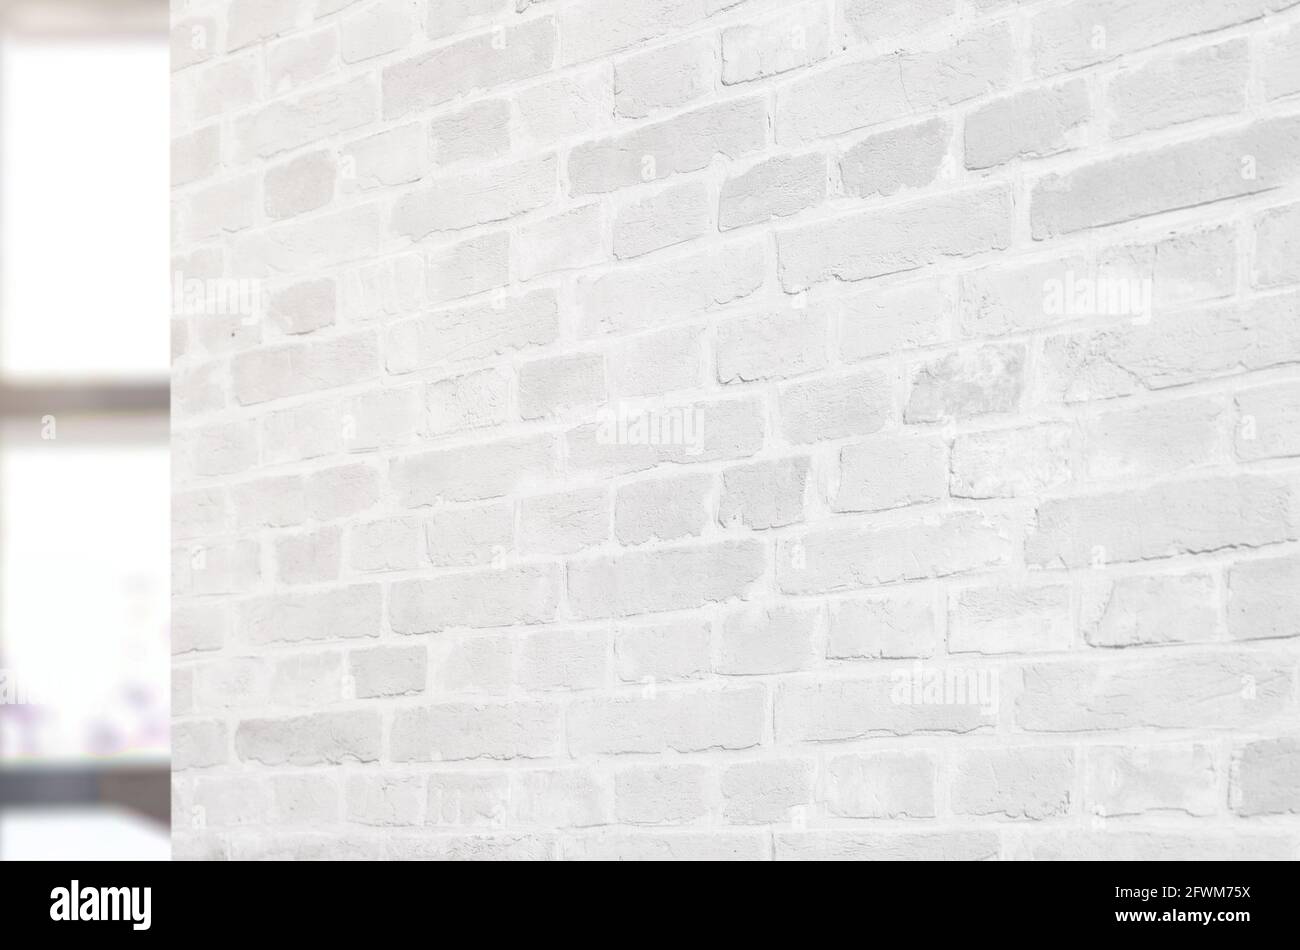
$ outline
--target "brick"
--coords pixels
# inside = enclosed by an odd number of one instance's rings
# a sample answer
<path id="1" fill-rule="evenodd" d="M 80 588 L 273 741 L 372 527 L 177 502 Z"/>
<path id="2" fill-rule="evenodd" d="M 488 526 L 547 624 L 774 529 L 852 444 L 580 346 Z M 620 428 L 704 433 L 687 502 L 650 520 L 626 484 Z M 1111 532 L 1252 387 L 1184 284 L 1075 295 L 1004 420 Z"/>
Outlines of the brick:
<path id="1" fill-rule="evenodd" d="M 1025 354 L 1021 346 L 990 346 L 954 353 L 918 365 L 912 377 L 909 398 L 902 414 L 907 423 L 935 423 L 992 413 L 1008 413 L 1016 411 L 1023 390 Z"/>
<path id="2" fill-rule="evenodd" d="M 516 239 L 517 255 L 520 277 L 528 279 L 553 272 L 580 268 L 598 264 L 607 258 L 604 217 L 600 204 L 591 203 L 534 222 L 521 225 Z"/>
<path id="3" fill-rule="evenodd" d="M 1243 816 L 1278 814 L 1292 814 L 1300 812 L 1300 783 L 1296 780 L 1300 772 L 1300 743 L 1292 737 L 1247 743 L 1234 758 L 1234 781 L 1232 789 L 1233 810 Z"/>
<path id="4" fill-rule="evenodd" d="M 828 194 L 825 156 L 819 152 L 802 155 L 779 156 L 762 160 L 743 173 L 730 177 L 722 183 L 719 201 L 718 228 L 723 231 L 766 222 L 774 218 L 786 217 L 821 204 Z"/>
<path id="5" fill-rule="evenodd" d="M 1258 286 L 1268 287 L 1300 282 L 1300 266 L 1296 262 L 1296 251 L 1300 243 L 1300 204 L 1292 204 L 1269 210 L 1258 217 L 1255 226 L 1255 252 L 1253 282 Z"/>
<path id="6" fill-rule="evenodd" d="M 427 279 L 430 301 L 440 303 L 502 287 L 509 282 L 510 252 L 510 237 L 508 232 L 496 232 L 469 239 L 434 251 L 428 259 Z"/>
<path id="7" fill-rule="evenodd" d="M 797 309 L 762 313 L 719 323 L 715 345 L 718 381 L 723 383 L 748 382 L 763 379 L 786 378 L 821 369 L 827 365 L 828 322 L 824 315 Z"/>
<path id="8" fill-rule="evenodd" d="M 1156 660 L 1137 658 L 1107 664 L 1067 661 L 1027 666 L 1023 672 L 1023 687 L 1014 707 L 1017 725 L 1032 732 L 1074 732 L 1134 728 L 1233 728 L 1250 727 L 1292 707 L 1293 667 L 1267 654 L 1201 653 Z"/>
<path id="9" fill-rule="evenodd" d="M 604 618 L 667 610 L 686 609 L 744 596 L 763 571 L 763 550 L 755 541 L 727 541 L 693 547 L 681 547 L 651 551 L 631 551 L 618 556 L 605 555 L 570 562 L 568 569 L 568 605 L 575 616 L 583 618 Z"/>
<path id="10" fill-rule="evenodd" d="M 815 2 L 801 4 L 755 21 L 726 28 L 721 34 L 722 82 L 729 85 L 776 75 L 817 62 L 829 55 L 829 24 L 825 5 Z"/>
<path id="11" fill-rule="evenodd" d="M 1217 115 L 1233 114 L 1244 109 L 1249 68 L 1247 44 L 1244 40 L 1235 40 L 1153 60 L 1142 66 L 1117 73 L 1106 88 L 1111 116 L 1110 133 L 1117 138 Z"/>
<path id="12" fill-rule="evenodd" d="M 727 821 L 737 824 L 755 824 L 782 823 L 790 820 L 793 810 L 811 805 L 813 794 L 814 767 L 811 761 L 793 759 L 765 760 L 732 764 L 723 770 L 720 781 L 723 804 L 723 814 Z"/>
<path id="13" fill-rule="evenodd" d="M 588 134 L 609 125 L 615 113 L 615 92 L 612 68 L 606 64 L 579 73 L 567 75 L 518 91 L 517 98 L 521 134 L 531 142 L 546 144 L 581 133 Z"/>
<path id="14" fill-rule="evenodd" d="M 1300 634 L 1296 608 L 1300 589 L 1300 559 L 1291 556 L 1239 562 L 1227 571 L 1227 627 L 1229 636 L 1236 640 L 1250 640 L 1294 637 Z"/>
<path id="15" fill-rule="evenodd" d="M 1129 562 L 1188 553 L 1201 553 L 1242 545 L 1255 546 L 1295 539 L 1295 502 L 1287 485 L 1265 476 L 1245 475 L 1238 477 L 1211 477 L 1153 488 L 1044 502 L 1037 509 L 1037 524 L 1025 542 L 1026 562 L 1040 566 L 1060 565 L 1078 567 L 1091 564 Z"/>
<path id="16" fill-rule="evenodd" d="M 654 688 L 658 681 L 671 681 L 697 678 L 710 671 L 710 629 L 707 621 L 696 620 L 664 621 L 621 625 L 616 629 L 614 643 L 616 677 L 626 682 L 639 682 L 646 688 Z"/>
<path id="17" fill-rule="evenodd" d="M 438 509 L 431 513 L 425 525 L 428 557 L 436 567 L 464 567 L 484 565 L 501 559 L 514 545 L 515 520 L 512 505 L 508 503 L 494 503 L 489 505 Z"/>
<path id="18" fill-rule="evenodd" d="M 1165 319 L 1156 316 L 1147 324 L 1083 331 L 1049 338 L 1044 344 L 1041 386 L 1046 394 L 1070 402 L 1132 394 L 1143 389 L 1157 390 L 1212 378 L 1283 365 L 1300 359 L 1300 336 L 1292 317 L 1297 298 L 1294 294 L 1262 298 L 1246 304 L 1214 306 Z"/>
<path id="19" fill-rule="evenodd" d="M 754 243 L 727 245 L 715 251 L 680 261 L 647 264 L 580 280 L 577 290 L 583 336 L 657 328 L 664 323 L 666 313 L 680 320 L 706 313 L 722 305 L 747 297 L 763 284 L 764 263 L 762 248 Z"/>
<path id="20" fill-rule="evenodd" d="M 1205 572 L 1183 575 L 1138 576 L 1109 579 L 1085 587 L 1081 600 L 1079 624 L 1085 639 L 1093 647 L 1127 647 L 1132 645 L 1214 640 L 1218 629 L 1219 595 L 1213 577 Z"/>
<path id="21" fill-rule="evenodd" d="M 414 825 L 418 823 L 424 792 L 423 778 L 419 777 L 392 775 L 353 775 L 347 779 L 344 790 L 346 815 L 349 821 L 362 825 L 384 827 Z"/>
<path id="22" fill-rule="evenodd" d="M 335 282 L 330 279 L 316 279 L 293 284 L 272 295 L 268 307 L 268 314 L 287 334 L 299 334 L 311 332 L 335 324 L 337 315 L 337 294 Z"/>
<path id="23" fill-rule="evenodd" d="M 1300 50 L 1300 30 L 1293 26 L 1288 29 L 1269 35 L 1263 46 L 1260 70 L 1262 86 L 1266 98 L 1272 100 L 1300 92 L 1300 69 L 1297 65 L 1297 54 Z"/>
<path id="24" fill-rule="evenodd" d="M 551 342 L 556 338 L 558 331 L 557 303 L 553 290 L 537 290 L 524 295 L 437 311 L 413 319 L 392 324 L 386 330 L 381 343 L 387 370 L 393 374 L 403 374 L 451 363 L 477 360 Z"/>
<path id="25" fill-rule="evenodd" d="M 933 594 L 925 589 L 905 589 L 893 593 L 837 599 L 830 602 L 827 653 L 829 658 L 924 658 L 935 654 L 942 636 L 938 629 Z"/>
<path id="26" fill-rule="evenodd" d="M 427 169 L 426 137 L 422 125 L 411 123 L 362 138 L 341 149 L 340 168 L 341 186 L 344 190 L 359 189 L 363 191 L 406 184 L 419 180 Z"/>
<path id="27" fill-rule="evenodd" d="M 719 153 L 733 160 L 764 146 L 767 120 L 765 103 L 760 99 L 740 99 L 713 105 L 606 139 L 577 146 L 569 155 L 566 168 L 571 194 L 580 195 L 611 192 L 624 187 L 703 169 Z"/>
<path id="28" fill-rule="evenodd" d="M 718 521 L 723 527 L 741 525 L 756 529 L 779 527 L 803 521 L 805 516 L 805 502 L 809 481 L 809 460 L 805 457 L 795 457 L 727 468 L 722 475 L 722 490 L 719 504 Z"/>
<path id="29" fill-rule="evenodd" d="M 394 630 L 402 634 L 426 633 L 458 626 L 479 627 L 507 626 L 518 623 L 534 623 L 555 619 L 559 593 L 559 571 L 554 566 L 524 566 L 520 567 L 473 571 L 445 575 L 437 580 L 416 579 L 396 582 L 390 590 L 390 621 Z"/>
<path id="30" fill-rule="evenodd" d="M 1043 748 L 1004 748 L 963 753 L 955 764 L 950 794 L 953 811 L 960 815 L 996 816 L 1017 819 L 1041 820 L 1068 814 L 1074 809 L 1075 767 L 1074 752 L 1069 749 Z"/>
<path id="31" fill-rule="evenodd" d="M 664 462 L 688 463 L 743 458 L 755 454 L 763 445 L 764 421 L 761 401 L 751 397 L 644 409 L 634 405 L 602 410 L 596 422 L 570 430 L 566 437 L 566 460 L 573 470 L 629 473 L 646 470 Z"/>
<path id="32" fill-rule="evenodd" d="M 1078 468 L 1075 430 L 1066 424 L 1049 423 L 1027 428 L 1010 429 L 960 435 L 953 442 L 950 464 L 950 492 L 953 497 L 972 498 L 1024 497 L 1069 484 Z"/>
<path id="33" fill-rule="evenodd" d="M 399 50 L 407 46 L 423 25 L 424 13 L 423 5 L 413 0 L 380 0 L 365 7 L 357 13 L 344 17 L 340 24 L 340 32 L 342 39 L 342 60 L 347 63 L 356 63 Z"/>
<path id="34" fill-rule="evenodd" d="M 404 194 L 395 203 L 392 214 L 392 228 L 401 235 L 418 242 L 437 232 L 454 231 L 507 220 L 516 215 L 546 206 L 555 198 L 557 167 L 554 155 L 543 155 L 489 168 L 477 167 L 448 176 L 430 187 Z"/>
<path id="35" fill-rule="evenodd" d="M 913 832 L 865 832 L 837 830 L 833 831 L 781 832 L 775 836 L 775 859 L 781 861 L 869 860 L 874 861 L 907 860 L 951 860 L 974 861 L 995 859 L 1000 855 L 999 839 L 996 833 L 983 831 Z"/>
<path id="36" fill-rule="evenodd" d="M 813 664 L 820 611 L 781 605 L 759 606 L 736 609 L 725 616 L 719 626 L 717 673 L 747 675 L 791 672 L 808 668 Z"/>
<path id="37" fill-rule="evenodd" d="M 870 434 L 882 430 L 894 412 L 891 380 L 879 370 L 867 370 L 845 375 L 825 376 L 806 382 L 791 383 L 780 389 L 778 399 L 785 437 L 796 444 Z"/>
<path id="38" fill-rule="evenodd" d="M 549 435 L 523 437 L 475 446 L 469 452 L 446 449 L 395 459 L 390 466 L 389 480 L 398 504 L 404 507 L 418 507 L 434 505 L 444 501 L 459 502 L 494 498 L 505 495 L 532 479 L 543 477 L 552 472 L 556 463 L 555 444 Z"/>
<path id="39" fill-rule="evenodd" d="M 488 369 L 434 382 L 428 385 L 426 396 L 431 432 L 441 434 L 502 424 L 506 421 L 509 404 L 509 378 L 496 370 Z"/>
<path id="40" fill-rule="evenodd" d="M 994 720 L 982 712 L 977 695 L 958 696 L 961 702 L 946 703 L 900 702 L 894 700 L 906 694 L 899 689 L 912 673 L 903 667 L 897 675 L 881 675 L 857 679 L 787 680 L 776 693 L 775 714 L 775 733 L 778 742 L 827 741 L 861 738 L 874 735 L 905 735 L 915 733 L 966 733 L 991 725 Z"/>
<path id="41" fill-rule="evenodd" d="M 509 152 L 511 145 L 511 105 L 506 99 L 494 99 L 480 102 L 442 118 L 434 119 L 429 126 L 430 155 L 435 166 L 446 166 L 465 161 L 486 162 Z"/>
<path id="42" fill-rule="evenodd" d="M 844 361 L 855 362 L 939 342 L 951 337 L 952 292 L 941 281 L 922 281 L 916 283 L 853 294 L 841 300 L 839 306 L 839 350 Z"/>
<path id="43" fill-rule="evenodd" d="M 239 626 L 242 640 L 251 645 L 339 639 L 379 637 L 382 602 L 381 590 L 377 584 L 358 584 L 352 586 L 323 591 L 265 595 L 245 602 L 239 609 Z"/>
<path id="44" fill-rule="evenodd" d="M 285 585 L 320 583 L 338 580 L 340 561 L 340 531 L 335 525 L 316 530 L 282 537 L 275 543 L 276 579 Z"/>
<path id="45" fill-rule="evenodd" d="M 702 332 L 699 327 L 684 326 L 640 335 L 610 351 L 607 355 L 609 384 L 613 393 L 621 397 L 632 397 L 661 395 L 678 390 L 693 389 L 700 385 L 703 378 Z"/>
<path id="46" fill-rule="evenodd" d="M 520 701 L 488 704 L 450 703 L 418 707 L 403 707 L 394 714 L 390 735 L 391 759 L 397 763 L 486 759 L 542 758 L 554 755 L 559 748 L 561 719 L 559 707 L 539 702 Z"/>
<path id="47" fill-rule="evenodd" d="M 710 810 L 710 769 L 699 765 L 657 765 L 653 766 L 631 766 L 619 769 L 614 776 L 615 816 L 620 823 L 637 824 L 681 824 L 707 818 Z"/>
<path id="48" fill-rule="evenodd" d="M 381 727 L 377 711 L 357 711 L 318 713 L 280 719 L 249 719 L 241 722 L 235 732 L 234 741 L 236 754 L 241 761 L 273 766 L 280 765 L 305 766 L 349 761 L 374 762 L 379 756 Z"/>
<path id="49" fill-rule="evenodd" d="M 1081 134 L 1091 115 L 1087 89 L 1083 81 L 1072 81 L 1055 86 L 1022 91 L 992 102 L 974 111 L 966 118 L 964 127 L 965 165 L 971 169 L 986 169 L 1017 159 L 1042 158 L 1068 151 L 1083 144 Z"/>
<path id="50" fill-rule="evenodd" d="M 1032 62 L 1036 73 L 1042 75 L 1081 68 L 1110 60 L 1127 53 L 1159 45 L 1174 39 L 1206 33 L 1255 19 L 1277 4 L 1268 0 L 1239 0 L 1229 3 L 1194 0 L 1174 10 L 1154 0 L 1126 3 L 1115 0 L 1074 0 L 1067 4 L 1037 13 L 1030 21 Z"/>
<path id="51" fill-rule="evenodd" d="M 798 594 L 817 593 L 956 574 L 1006 565 L 1010 556 L 1011 542 L 999 525 L 971 511 L 960 511 L 925 522 L 869 528 L 836 525 L 814 529 L 798 537 L 781 539 L 777 544 L 776 567 L 778 586 L 786 593 Z"/>
<path id="52" fill-rule="evenodd" d="M 624 206 L 615 214 L 612 227 L 614 257 L 622 259 L 631 258 L 688 241 L 706 234 L 712 227 L 711 200 L 706 186 L 699 181 L 668 187 L 644 199 Z"/>
<path id="53" fill-rule="evenodd" d="M 378 346 L 374 333 L 364 333 L 325 340 L 266 347 L 237 356 L 232 365 L 235 395 L 240 404 L 249 405 L 326 388 L 341 386 L 373 379 L 378 373 Z"/>
<path id="54" fill-rule="evenodd" d="M 1261 121 L 1241 131 L 1221 133 L 1146 151 L 1096 161 L 1070 172 L 1046 175 L 1033 186 L 1030 198 L 1031 231 L 1037 240 L 1217 201 L 1266 191 L 1293 181 L 1300 171 L 1297 144 L 1300 139 L 1300 119 L 1288 117 Z M 1136 179 L 1153 183 L 1151 188 L 1135 190 L 1128 186 Z"/>
<path id="55" fill-rule="evenodd" d="M 1163 745 L 1101 746 L 1090 748 L 1087 753 L 1086 800 L 1089 811 L 1106 817 L 1166 812 L 1180 812 L 1188 815 L 1207 816 L 1215 812 L 1219 803 L 1219 773 L 1214 750 L 1207 744 L 1176 743 Z"/>
<path id="56" fill-rule="evenodd" d="M 924 187 L 936 181 L 943 171 L 948 154 L 951 129 L 945 120 L 931 119 L 926 121 L 871 135 L 846 150 L 840 158 L 840 174 L 845 194 L 861 197 L 876 195 L 892 196 L 904 188 L 914 189 Z"/>
<path id="57" fill-rule="evenodd" d="M 380 647 L 350 652 L 348 660 L 353 694 L 359 699 L 424 693 L 427 676 L 427 652 L 423 646 L 410 647 Z"/>
<path id="58" fill-rule="evenodd" d="M 263 186 L 266 213 L 268 217 L 279 219 L 315 210 L 326 205 L 332 200 L 338 171 L 333 155 L 325 150 L 305 154 L 272 168 L 267 172 Z"/>
<path id="59" fill-rule="evenodd" d="M 516 26 L 470 36 L 386 66 L 382 69 L 383 113 L 385 119 L 396 119 L 418 111 L 429 109 L 476 90 L 489 89 L 499 85 L 540 75 L 553 66 L 557 43 L 556 24 L 550 17 L 529 20 Z M 440 20 L 441 12 L 429 19 Z"/>
<path id="60" fill-rule="evenodd" d="M 614 8 L 597 0 L 580 0 L 565 6 L 560 15 L 560 29 L 565 37 L 564 64 L 572 64 L 603 56 L 702 22 L 710 15 L 730 5 L 729 0 L 640 0 Z"/>
<path id="61" fill-rule="evenodd" d="M 1073 627 L 1070 589 L 1065 585 L 1040 585 L 1034 586 L 975 587 L 961 590 L 950 597 L 948 613 L 948 649 L 950 653 L 1025 654 L 1062 651 L 1070 648 L 1073 638 Z"/>
<path id="62" fill-rule="evenodd" d="M 782 145 L 796 144 L 902 118 L 911 112 L 897 59 L 893 56 L 845 62 L 783 85 L 777 92 L 774 110 L 775 140 Z M 874 90 L 870 98 L 859 95 L 862 89 Z"/>
<path id="63" fill-rule="evenodd" d="M 831 505 L 834 511 L 880 511 L 941 500 L 947 495 L 948 447 L 942 439 L 928 436 L 906 438 L 876 439 L 844 446 L 839 452 L 839 485 Z"/>
<path id="64" fill-rule="evenodd" d="M 256 157 L 265 158 L 367 125 L 379 118 L 378 87 L 371 77 L 358 77 L 332 86 L 303 93 L 271 104 L 236 121 L 234 125 L 236 159 L 247 160 Z"/>
<path id="65" fill-rule="evenodd" d="M 1011 229 L 1011 205 L 1009 192 L 1002 186 L 946 194 L 876 211 L 839 218 L 777 233 L 780 281 L 787 292 L 795 292 L 829 279 L 855 281 L 908 271 L 935 263 L 947 257 L 964 257 L 1009 246 Z"/>
<path id="66" fill-rule="evenodd" d="M 830 814 L 840 817 L 871 818 L 933 818 L 936 814 L 935 796 L 936 762 L 929 752 L 883 751 L 879 752 L 835 756 L 827 762 L 827 809 Z"/>
<path id="67" fill-rule="evenodd" d="M 575 754 L 659 753 L 669 749 L 681 752 L 692 752 L 713 749 L 745 749 L 759 745 L 763 731 L 765 691 L 761 686 L 730 689 L 682 689 L 664 690 L 653 697 L 613 696 L 577 699 L 567 708 L 566 727 L 570 751 Z"/>
<path id="68" fill-rule="evenodd" d="M 614 111 L 620 116 L 634 119 L 647 117 L 658 111 L 678 108 L 707 94 L 714 87 L 715 55 L 714 46 L 705 38 L 697 38 L 629 56 L 615 63 L 613 75 Z"/>
<path id="69" fill-rule="evenodd" d="M 579 489 L 558 494 L 525 498 L 519 504 L 519 549 L 524 556 L 570 554 L 600 544 L 609 536 L 610 502 L 606 488 Z"/>
<path id="70" fill-rule="evenodd" d="M 685 476 L 642 480 L 620 487 L 616 492 L 614 518 L 615 537 L 621 544 L 640 544 L 652 540 L 669 541 L 698 536 L 703 532 L 709 513 L 713 479 L 704 473 Z"/>
<path id="71" fill-rule="evenodd" d="M 581 768 L 566 768 L 550 770 L 533 770 L 512 774 L 511 797 L 515 804 L 516 820 L 522 824 L 554 828 L 582 828 L 606 824 L 608 820 L 603 782 L 593 771 Z"/>
<path id="72" fill-rule="evenodd" d="M 538 360 L 523 364 L 518 370 L 518 399 L 520 416 L 524 419 L 536 419 L 558 414 L 568 409 L 602 403 L 606 397 L 604 360 L 600 354 L 582 353 Z"/>
<path id="73" fill-rule="evenodd" d="M 595 689 L 605 685 L 609 653 L 609 638 L 604 632 L 550 630 L 528 635 L 519 645 L 517 681 L 525 689 L 531 691 Z"/>
<path id="74" fill-rule="evenodd" d="M 293 35 L 268 43 L 265 52 L 266 59 L 265 66 L 267 87 L 277 93 L 285 93 L 329 75 L 338 69 L 340 40 L 338 30 L 331 26 L 307 33 Z"/>

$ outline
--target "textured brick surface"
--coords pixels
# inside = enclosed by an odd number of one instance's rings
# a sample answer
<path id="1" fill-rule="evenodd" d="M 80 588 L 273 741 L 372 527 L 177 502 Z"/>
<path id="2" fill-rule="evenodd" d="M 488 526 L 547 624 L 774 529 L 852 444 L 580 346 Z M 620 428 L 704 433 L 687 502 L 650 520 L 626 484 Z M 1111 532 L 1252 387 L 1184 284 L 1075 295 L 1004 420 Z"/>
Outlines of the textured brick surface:
<path id="1" fill-rule="evenodd" d="M 1300 619 L 1300 7 L 1283 0 L 451 0 L 174 0 L 173 97 L 174 271 L 204 291 L 175 316 L 174 749 L 177 856 L 250 858 L 1149 859 L 1300 857 Z"/>

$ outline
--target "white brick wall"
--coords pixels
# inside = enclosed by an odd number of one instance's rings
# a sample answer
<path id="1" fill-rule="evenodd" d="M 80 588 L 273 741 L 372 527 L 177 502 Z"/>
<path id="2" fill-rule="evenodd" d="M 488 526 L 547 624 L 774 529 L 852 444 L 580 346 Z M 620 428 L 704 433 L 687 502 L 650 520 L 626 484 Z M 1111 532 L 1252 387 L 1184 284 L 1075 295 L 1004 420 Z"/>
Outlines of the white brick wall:
<path id="1" fill-rule="evenodd" d="M 1300 857 L 1300 5 L 1274 0 L 174 0 L 174 272 L 197 294 L 175 319 L 175 842 L 182 857 L 608 858 L 1172 858 Z"/>

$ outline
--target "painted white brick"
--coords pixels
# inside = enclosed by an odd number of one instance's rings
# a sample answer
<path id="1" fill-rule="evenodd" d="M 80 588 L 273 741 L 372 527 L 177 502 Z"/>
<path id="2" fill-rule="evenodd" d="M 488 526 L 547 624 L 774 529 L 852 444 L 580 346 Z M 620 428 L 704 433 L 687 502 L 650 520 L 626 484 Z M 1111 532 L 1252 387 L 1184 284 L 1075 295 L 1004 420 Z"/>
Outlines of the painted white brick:
<path id="1" fill-rule="evenodd" d="M 728 468 L 723 472 L 718 521 L 724 526 L 744 525 L 754 529 L 780 527 L 804 520 L 805 502 L 809 481 L 809 460 L 805 456 L 784 459 Z"/>
<path id="2" fill-rule="evenodd" d="M 715 668 L 719 673 L 745 675 L 791 672 L 808 668 L 813 662 L 819 617 L 818 610 L 788 606 L 767 606 L 757 605 L 730 612 L 722 620 L 719 627 L 718 657 Z"/>
<path id="3" fill-rule="evenodd" d="M 677 108 L 703 96 L 714 88 L 715 50 L 707 38 L 696 38 L 634 55 L 616 62 L 614 68 L 614 100 L 617 114 L 627 118 L 644 118 L 660 110 Z"/>
<path id="4" fill-rule="evenodd" d="M 798 309 L 789 309 L 724 321 L 718 327 L 715 347 L 718 380 L 723 383 L 748 382 L 763 379 L 790 377 L 824 368 L 827 364 L 827 344 L 828 324 L 824 315 Z"/>
<path id="5" fill-rule="evenodd" d="M 668 187 L 651 196 L 620 208 L 613 220 L 613 256 L 622 259 L 630 258 L 697 238 L 711 229 L 711 202 L 707 187 L 703 183 L 695 182 Z"/>
<path id="6" fill-rule="evenodd" d="M 878 438 L 844 446 L 839 455 L 839 486 L 831 506 L 837 511 L 879 511 L 940 500 L 947 494 L 948 446 L 942 439 L 931 436 Z"/>
<path id="7" fill-rule="evenodd" d="M 506 99 L 495 99 L 480 102 L 445 117 L 433 120 L 429 126 L 430 154 L 435 165 L 444 166 L 466 161 L 483 163 L 509 152 L 511 144 L 511 105 Z"/>
<path id="8" fill-rule="evenodd" d="M 1218 805 L 1219 770 L 1213 748 L 1205 744 L 1179 744 L 1165 745 L 1101 746 L 1090 748 L 1087 754 L 1086 795 L 1087 806 L 1092 813 L 1107 816 L 1137 815 L 1155 812 L 1178 812 L 1199 816 L 1212 815 Z"/>
<path id="9" fill-rule="evenodd" d="M 722 61 L 722 83 L 729 85 L 779 74 L 817 62 L 828 55 L 829 28 L 826 4 L 818 2 L 787 6 L 784 10 L 751 23 L 745 23 L 725 29 L 721 37 Z"/>
<path id="10" fill-rule="evenodd" d="M 924 658 L 934 654 L 941 640 L 937 624 L 933 592 L 926 589 L 909 588 L 890 594 L 854 597 L 832 600 L 829 612 L 827 655 L 833 658 Z"/>
<path id="11" fill-rule="evenodd" d="M 576 490 L 558 494 L 525 498 L 519 504 L 519 547 L 524 556 L 573 553 L 588 547 L 598 545 L 608 537 L 610 520 L 610 503 L 607 490 L 603 487 Z"/>
<path id="12" fill-rule="evenodd" d="M 579 146 L 569 153 L 567 171 L 572 195 L 610 192 L 624 187 L 702 169 L 718 154 L 734 159 L 758 150 L 764 145 L 767 121 L 765 102 L 751 97 L 709 106 L 608 139 Z"/>
<path id="13" fill-rule="evenodd" d="M 178 859 L 1187 860 L 1295 857 L 1300 541 L 1300 207 L 1293 196 L 1300 171 L 1300 36 L 1289 0 L 438 0 L 202 1 L 179 11 L 172 27 L 172 273 L 180 280 L 257 285 L 257 306 L 179 306 L 173 316 L 172 730 Z"/>
<path id="14" fill-rule="evenodd" d="M 724 231 L 795 214 L 823 202 L 827 196 L 826 158 L 819 152 L 795 156 L 780 156 L 763 160 L 748 170 L 725 181 L 721 189 L 718 218 L 719 228 Z"/>
<path id="15" fill-rule="evenodd" d="M 1083 80 L 1074 80 L 1060 85 L 1028 90 L 997 100 L 972 112 L 966 119 L 964 128 L 965 166 L 971 169 L 989 168 L 1017 158 L 1041 158 L 1067 151 L 1082 144 L 1082 126 L 1090 117 L 1088 90 Z"/>
<path id="16" fill-rule="evenodd" d="M 679 477 L 644 479 L 618 488 L 615 501 L 615 536 L 621 544 L 639 544 L 652 540 L 670 541 L 701 535 L 708 518 L 713 479 L 704 473 Z"/>
<path id="17" fill-rule="evenodd" d="M 935 788 L 937 771 L 934 757 L 927 752 L 885 751 L 881 752 L 834 756 L 827 762 L 827 809 L 830 814 L 841 817 L 870 818 L 932 818 L 936 815 Z"/>
<path id="18" fill-rule="evenodd" d="M 1108 85 L 1111 136 L 1122 137 L 1175 124 L 1239 111 L 1244 107 L 1249 69 L 1247 43 L 1243 40 L 1236 40 L 1171 56 L 1161 57 L 1140 67 L 1119 72 Z"/>
<path id="19" fill-rule="evenodd" d="M 1214 640 L 1217 633 L 1220 596 L 1213 576 L 1204 573 L 1123 577 L 1085 585 L 1080 604 L 1080 629 L 1089 645 L 1105 647 L 1124 647 L 1143 644 Z"/>
<path id="20" fill-rule="evenodd" d="M 959 814 L 1039 820 L 1067 814 L 1075 807 L 1075 757 L 1072 750 L 1051 748 L 1035 749 L 1014 748 L 972 751 L 962 754 L 954 764 L 954 773 L 950 793 L 953 810 Z"/>
<path id="21" fill-rule="evenodd" d="M 945 171 L 945 161 L 948 157 L 951 129 L 946 121 L 931 118 L 923 122 L 871 135 L 846 150 L 840 158 L 840 177 L 846 194 L 863 197 L 874 195 L 892 196 L 903 188 L 920 188 L 932 183 Z"/>

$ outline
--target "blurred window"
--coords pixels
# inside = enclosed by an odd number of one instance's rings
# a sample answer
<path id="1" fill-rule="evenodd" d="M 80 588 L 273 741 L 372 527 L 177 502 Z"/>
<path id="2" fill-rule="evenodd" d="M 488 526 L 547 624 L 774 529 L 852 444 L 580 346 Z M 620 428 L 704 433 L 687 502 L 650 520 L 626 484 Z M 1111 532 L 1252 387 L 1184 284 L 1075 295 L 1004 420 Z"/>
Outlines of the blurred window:
<path id="1" fill-rule="evenodd" d="M 162 760 L 168 751 L 169 479 L 167 410 L 168 338 L 168 57 L 165 7 L 118 2 L 6 5 L 0 0 L 0 464 L 0 760 L 6 767 Z"/>

